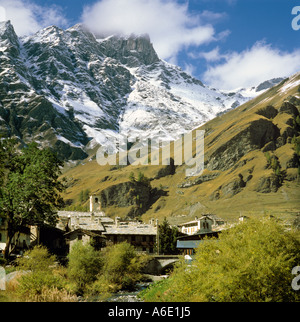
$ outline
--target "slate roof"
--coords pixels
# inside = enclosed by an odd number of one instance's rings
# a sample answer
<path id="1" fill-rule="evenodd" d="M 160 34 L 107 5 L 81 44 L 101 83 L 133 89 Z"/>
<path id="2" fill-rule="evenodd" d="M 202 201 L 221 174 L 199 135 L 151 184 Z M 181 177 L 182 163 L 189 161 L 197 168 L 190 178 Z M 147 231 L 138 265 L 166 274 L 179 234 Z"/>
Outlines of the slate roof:
<path id="1" fill-rule="evenodd" d="M 95 232 L 101 232 L 105 235 L 112 235 L 116 234 L 121 235 L 157 235 L 157 228 L 150 224 L 145 224 L 138 222 L 118 222 L 118 224 L 111 218 L 105 216 L 104 212 L 88 212 L 66 211 L 59 211 L 58 214 L 61 223 L 67 224 L 69 228 L 73 231 L 78 229 L 87 230 Z"/>
<path id="2" fill-rule="evenodd" d="M 100 237 L 104 239 L 106 238 L 106 237 L 99 233 L 95 233 L 95 232 L 88 230 L 86 230 L 79 228 L 78 229 L 68 232 L 64 234 L 67 238 L 70 238 L 70 236 L 79 234 L 83 234 L 87 235 L 91 237 L 98 237 L 98 238 Z"/>
<path id="3" fill-rule="evenodd" d="M 204 241 L 200 240 L 177 240 L 177 246 L 176 246 L 177 248 L 186 249 L 192 249 L 197 248 L 200 243 Z"/>
<path id="4" fill-rule="evenodd" d="M 110 218 L 105 216 L 104 212 L 86 212 L 66 211 L 59 211 L 58 214 L 61 222 L 65 223 L 73 230 L 81 228 L 81 229 L 94 231 L 105 232 L 105 225 L 110 225 L 114 223 L 114 220 Z"/>
<path id="5" fill-rule="evenodd" d="M 157 228 L 150 224 L 133 223 L 129 223 L 125 224 L 124 223 L 120 223 L 119 225 L 106 226 L 106 232 L 102 233 L 105 235 L 119 234 L 124 235 L 157 235 Z"/>

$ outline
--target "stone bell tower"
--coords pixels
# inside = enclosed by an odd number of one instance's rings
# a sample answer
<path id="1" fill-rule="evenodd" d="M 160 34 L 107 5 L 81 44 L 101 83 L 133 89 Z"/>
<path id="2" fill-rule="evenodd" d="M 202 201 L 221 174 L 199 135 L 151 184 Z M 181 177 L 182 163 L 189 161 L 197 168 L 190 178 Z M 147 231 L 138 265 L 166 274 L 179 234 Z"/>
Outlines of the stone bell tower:
<path id="1" fill-rule="evenodd" d="M 90 198 L 90 212 L 100 212 L 101 210 L 101 206 L 100 197 L 95 195 L 91 195 Z"/>

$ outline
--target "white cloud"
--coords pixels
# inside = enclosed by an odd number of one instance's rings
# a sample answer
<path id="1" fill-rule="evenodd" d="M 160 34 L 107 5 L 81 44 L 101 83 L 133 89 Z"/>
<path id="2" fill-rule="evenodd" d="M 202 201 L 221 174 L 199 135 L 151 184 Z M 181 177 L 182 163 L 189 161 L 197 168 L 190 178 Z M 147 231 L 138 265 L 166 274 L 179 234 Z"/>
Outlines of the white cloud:
<path id="1" fill-rule="evenodd" d="M 193 58 L 191 59 L 196 59 L 203 58 L 208 62 L 213 62 L 220 61 L 220 60 L 228 58 L 228 55 L 222 54 L 220 53 L 220 49 L 221 48 L 217 47 L 208 52 L 199 52 L 197 53 L 193 52 L 189 53 L 189 57 Z"/>
<path id="2" fill-rule="evenodd" d="M 53 25 L 64 26 L 67 22 L 66 18 L 63 16 L 62 9 L 58 6 L 41 6 L 27 0 L 0 0 L 0 4 L 5 10 L 6 20 L 11 20 L 11 24 L 12 23 L 17 34 L 20 36 L 31 34 L 46 26 Z"/>
<path id="3" fill-rule="evenodd" d="M 289 53 L 280 50 L 262 42 L 257 42 L 252 48 L 245 50 L 240 53 L 234 52 L 224 55 L 220 55 L 219 51 L 214 51 L 207 53 L 207 57 L 203 56 L 209 61 L 217 61 L 219 56 L 226 60 L 225 61 L 214 66 L 210 66 L 204 74 L 203 77 L 203 81 L 207 84 L 214 87 L 224 89 L 233 89 L 241 87 L 249 87 L 257 85 L 266 80 L 278 77 L 285 77 L 297 72 L 300 70 L 300 49 Z"/>
<path id="4" fill-rule="evenodd" d="M 198 46 L 216 40 L 215 29 L 208 23 L 209 19 L 214 21 L 223 15 L 205 11 L 199 15 L 191 14 L 188 10 L 188 4 L 180 4 L 173 0 L 133 0 L 129 1 L 119 0 L 101 0 L 91 6 L 85 7 L 82 17 L 82 21 L 93 31 L 104 36 L 114 34 L 129 34 L 133 33 L 138 34 L 149 34 L 152 42 L 159 56 L 164 59 L 174 59 L 179 51 L 192 45 Z"/>
<path id="5" fill-rule="evenodd" d="M 184 72 L 185 72 L 190 75 L 193 75 L 196 70 L 196 66 L 192 64 L 185 63 L 184 66 Z"/>
<path id="6" fill-rule="evenodd" d="M 222 55 L 220 53 L 219 47 L 216 47 L 216 48 L 212 50 L 209 52 L 203 52 L 199 54 L 199 57 L 203 57 L 204 58 L 208 61 L 210 62 L 215 61 L 220 61 L 218 60 L 222 59 Z"/>

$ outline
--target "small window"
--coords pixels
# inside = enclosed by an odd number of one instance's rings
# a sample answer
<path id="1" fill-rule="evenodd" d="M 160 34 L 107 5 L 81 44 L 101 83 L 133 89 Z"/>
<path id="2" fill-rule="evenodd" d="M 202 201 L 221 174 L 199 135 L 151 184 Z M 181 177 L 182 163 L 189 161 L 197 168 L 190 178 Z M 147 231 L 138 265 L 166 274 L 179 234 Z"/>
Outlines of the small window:
<path id="1" fill-rule="evenodd" d="M 99 199 L 98 201 L 98 198 L 95 198 L 95 203 L 98 203 Z"/>

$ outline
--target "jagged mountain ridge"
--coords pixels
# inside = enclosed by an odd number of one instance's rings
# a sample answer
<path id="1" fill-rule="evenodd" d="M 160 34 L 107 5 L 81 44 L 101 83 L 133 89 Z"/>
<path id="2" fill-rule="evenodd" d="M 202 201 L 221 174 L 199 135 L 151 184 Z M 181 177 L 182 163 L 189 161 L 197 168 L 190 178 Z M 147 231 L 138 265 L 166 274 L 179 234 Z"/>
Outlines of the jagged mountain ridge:
<path id="1" fill-rule="evenodd" d="M 105 38 L 93 35 L 80 24 L 65 30 L 52 25 L 31 36 L 20 38 L 16 35 L 11 22 L 0 22 L 0 131 L 3 136 L 16 136 L 24 143 L 34 140 L 45 146 L 52 146 L 64 160 L 74 160 L 86 158 L 88 150 L 100 144 L 105 145 L 108 138 L 117 134 L 119 130 L 140 134 L 147 137 L 152 136 L 176 139 L 181 133 L 189 131 L 211 119 L 218 114 L 238 106 L 249 99 L 239 92 L 224 92 L 207 87 L 203 83 L 184 72 L 178 67 L 169 64 L 159 59 L 147 35 L 137 36 L 112 36 Z"/>
<path id="2" fill-rule="evenodd" d="M 205 123 L 199 129 L 205 131 L 204 144 L 204 170 L 202 174 L 187 178 L 186 170 L 190 167 L 184 161 L 182 165 L 154 165 L 150 164 L 130 165 L 125 167 L 101 166 L 95 160 L 81 164 L 68 170 L 63 174 L 68 178 L 69 183 L 64 197 L 68 204 L 77 207 L 86 206 L 78 201 L 80 192 L 88 186 L 91 192 L 99 196 L 105 213 L 111 216 L 131 217 L 142 216 L 143 221 L 153 218 L 161 220 L 166 217 L 170 223 L 176 224 L 192 220 L 203 213 L 212 213 L 234 222 L 241 214 L 258 216 L 268 213 L 284 219 L 293 221 L 299 212 L 300 202 L 299 186 L 300 164 L 299 148 L 300 140 L 300 72 L 299 72 L 246 103 Z M 148 185 L 143 189 L 134 189 L 131 177 L 138 177 L 140 172 L 150 179 L 152 189 L 149 193 Z M 171 156 L 182 155 L 182 151 L 177 144 L 177 149 L 171 150 Z M 149 161 L 149 154 L 143 158 Z"/>

